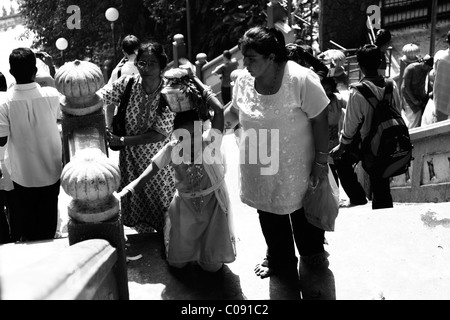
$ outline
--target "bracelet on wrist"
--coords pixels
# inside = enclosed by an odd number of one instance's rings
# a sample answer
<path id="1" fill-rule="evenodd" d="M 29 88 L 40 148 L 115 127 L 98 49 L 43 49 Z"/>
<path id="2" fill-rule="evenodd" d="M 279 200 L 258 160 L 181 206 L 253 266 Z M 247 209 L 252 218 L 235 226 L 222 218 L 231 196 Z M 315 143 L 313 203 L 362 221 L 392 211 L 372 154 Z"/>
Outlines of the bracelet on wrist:
<path id="1" fill-rule="evenodd" d="M 130 187 L 131 186 L 127 186 L 122 189 L 129 191 L 126 193 L 131 193 L 133 195 L 135 192 L 134 188 Z"/>
<path id="2" fill-rule="evenodd" d="M 314 162 L 315 164 L 321 167 L 327 167 L 328 165 L 328 163 L 327 162 L 323 163 L 322 163 L 315 161 Z"/>
<path id="3" fill-rule="evenodd" d="M 315 152 L 321 155 L 327 155 L 330 153 L 328 152 L 317 151 Z"/>

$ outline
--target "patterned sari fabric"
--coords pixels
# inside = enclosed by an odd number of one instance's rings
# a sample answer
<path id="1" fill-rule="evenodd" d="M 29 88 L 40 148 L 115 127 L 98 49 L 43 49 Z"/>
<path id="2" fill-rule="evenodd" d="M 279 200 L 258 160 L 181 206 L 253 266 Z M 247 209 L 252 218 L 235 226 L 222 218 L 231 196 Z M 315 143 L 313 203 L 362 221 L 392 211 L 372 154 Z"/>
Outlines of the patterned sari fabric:
<path id="1" fill-rule="evenodd" d="M 174 115 L 167 106 L 158 111 L 161 95 L 162 85 L 155 93 L 147 95 L 142 88 L 142 80 L 140 75 L 134 75 L 135 79 L 126 113 L 126 131 L 129 136 L 145 134 L 153 130 L 166 136 L 164 141 L 142 145 L 127 146 L 119 153 L 119 165 L 121 172 L 121 181 L 120 190 L 136 178 L 150 165 L 152 157 L 169 141 L 173 125 Z M 124 225 L 134 228 L 138 233 L 163 232 L 164 218 L 175 191 L 174 170 L 169 166 L 159 171 L 155 178 L 148 182 L 142 190 L 134 195 L 122 198 L 121 207 L 121 214 Z M 129 76 L 125 76 L 114 82 L 112 86 L 105 90 L 103 98 L 106 105 L 113 103 L 118 105 L 122 94 L 128 82 Z"/>

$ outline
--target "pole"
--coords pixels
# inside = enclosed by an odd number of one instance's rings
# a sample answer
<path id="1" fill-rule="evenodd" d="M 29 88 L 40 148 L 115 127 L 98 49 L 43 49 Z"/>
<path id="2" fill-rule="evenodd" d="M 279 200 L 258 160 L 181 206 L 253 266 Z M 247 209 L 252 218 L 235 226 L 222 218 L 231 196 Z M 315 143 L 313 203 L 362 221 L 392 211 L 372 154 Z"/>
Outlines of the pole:
<path id="1" fill-rule="evenodd" d="M 370 28 L 369 38 L 372 45 L 375 43 L 376 36 L 375 35 L 373 27 L 372 22 L 369 15 L 367 15 L 367 18 L 368 24 Z"/>
<path id="2" fill-rule="evenodd" d="M 292 1 L 290 0 L 288 0 L 287 6 L 288 16 L 288 25 L 291 26 L 292 26 Z"/>
<path id="3" fill-rule="evenodd" d="M 267 5 L 267 27 L 269 28 L 273 28 L 274 26 L 274 6 L 271 1 Z"/>
<path id="4" fill-rule="evenodd" d="M 115 37 L 114 26 L 114 22 L 111 22 L 112 39 L 113 50 L 114 56 L 114 61 L 113 66 L 115 67 L 117 63 L 117 56 L 115 42 Z"/>
<path id="5" fill-rule="evenodd" d="M 313 37 L 314 26 L 313 15 L 314 3 L 315 2 L 311 1 L 310 6 L 310 42 L 311 46 L 312 46 L 314 42 Z"/>
<path id="6" fill-rule="evenodd" d="M 435 51 L 435 36 L 436 24 L 437 16 L 438 0 L 432 0 L 431 9 L 431 26 L 430 31 L 431 29 L 430 42 L 430 55 L 433 56 Z"/>
<path id="7" fill-rule="evenodd" d="M 189 0 L 186 0 L 186 4 L 187 20 L 187 27 L 188 45 L 188 57 L 189 61 L 192 61 L 192 55 L 191 51 L 192 47 L 191 37 L 191 33 L 190 14 L 190 7 Z"/>

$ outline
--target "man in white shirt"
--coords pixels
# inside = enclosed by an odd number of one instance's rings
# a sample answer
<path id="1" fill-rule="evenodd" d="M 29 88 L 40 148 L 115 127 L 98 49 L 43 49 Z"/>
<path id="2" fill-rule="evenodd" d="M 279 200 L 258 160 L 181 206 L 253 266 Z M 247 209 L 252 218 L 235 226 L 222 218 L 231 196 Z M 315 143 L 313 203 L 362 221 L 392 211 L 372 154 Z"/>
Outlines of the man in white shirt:
<path id="1" fill-rule="evenodd" d="M 127 35 L 122 41 L 122 51 L 124 55 L 123 59 L 121 60 L 112 72 L 111 76 L 108 82 L 108 85 L 112 84 L 112 83 L 123 75 L 131 75 L 138 74 L 138 70 L 135 64 L 136 55 L 139 48 L 140 42 L 136 36 L 132 35 Z"/>
<path id="2" fill-rule="evenodd" d="M 449 73 L 450 71 L 450 30 L 447 34 L 446 41 L 449 46 L 449 48 L 440 50 L 437 51 L 434 56 L 434 65 L 433 70 L 430 74 L 430 77 L 433 84 L 433 98 L 435 106 L 436 120 L 439 121 L 443 121 L 448 119 L 450 115 L 450 87 L 449 82 L 450 78 Z"/>
<path id="3" fill-rule="evenodd" d="M 5 164 L 14 186 L 19 203 L 18 210 L 22 224 L 24 241 L 32 241 L 53 239 L 57 228 L 58 210 L 58 197 L 60 189 L 60 177 L 62 170 L 62 143 L 57 124 L 57 117 L 60 93 L 54 87 L 41 87 L 35 80 L 37 71 L 35 54 L 28 48 L 18 48 L 13 50 L 9 57 L 10 67 L 10 73 L 14 76 L 16 84 L 9 88 L 6 94 L 0 97 L 0 146 L 8 145 L 5 155 Z"/>

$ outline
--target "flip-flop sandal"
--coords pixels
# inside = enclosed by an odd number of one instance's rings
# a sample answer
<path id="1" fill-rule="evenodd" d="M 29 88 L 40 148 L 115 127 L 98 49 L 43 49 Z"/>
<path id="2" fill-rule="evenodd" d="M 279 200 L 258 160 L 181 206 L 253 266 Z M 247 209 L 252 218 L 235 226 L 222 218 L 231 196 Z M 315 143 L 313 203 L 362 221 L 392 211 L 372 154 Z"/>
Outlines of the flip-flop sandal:
<path id="1" fill-rule="evenodd" d="M 275 272 L 274 269 L 269 267 L 269 261 L 266 259 L 264 259 L 262 263 L 256 265 L 255 269 L 254 270 L 256 275 L 260 277 L 262 279 L 272 276 Z"/>

